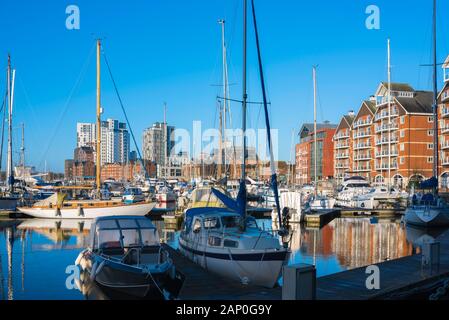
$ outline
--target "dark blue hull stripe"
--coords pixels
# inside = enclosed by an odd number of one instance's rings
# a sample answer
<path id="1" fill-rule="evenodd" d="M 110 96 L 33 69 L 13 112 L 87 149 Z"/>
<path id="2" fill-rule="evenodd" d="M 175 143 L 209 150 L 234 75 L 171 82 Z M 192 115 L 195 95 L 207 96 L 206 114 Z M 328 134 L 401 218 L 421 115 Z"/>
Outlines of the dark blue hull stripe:
<path id="1" fill-rule="evenodd" d="M 261 253 L 239 254 L 223 254 L 207 252 L 197 250 L 189 248 L 180 243 L 179 242 L 179 246 L 184 250 L 199 256 L 204 256 L 217 259 L 224 260 L 231 260 L 232 255 L 232 260 L 239 261 L 285 261 L 287 257 L 288 252 L 286 251 L 273 252 Z"/>

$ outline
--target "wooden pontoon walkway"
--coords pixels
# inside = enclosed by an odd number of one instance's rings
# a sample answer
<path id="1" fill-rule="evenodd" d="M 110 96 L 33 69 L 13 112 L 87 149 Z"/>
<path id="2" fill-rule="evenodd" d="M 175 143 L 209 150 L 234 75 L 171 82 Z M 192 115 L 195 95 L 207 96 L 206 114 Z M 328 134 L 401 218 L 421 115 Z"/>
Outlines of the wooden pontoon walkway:
<path id="1" fill-rule="evenodd" d="M 351 270 L 323 277 L 317 278 L 317 290 L 316 295 L 318 300 L 351 300 L 390 299 L 400 298 L 402 293 L 408 290 L 427 286 L 440 280 L 449 277 L 449 230 L 437 239 L 441 242 L 440 253 L 440 264 L 438 268 L 422 267 L 422 258 L 421 254 L 376 264 L 380 270 L 380 290 L 368 290 L 365 283 L 369 274 L 366 274 L 366 267 Z M 175 249 L 164 245 L 169 252 L 178 270 L 184 274 L 186 278 L 178 299 L 185 300 L 282 300 L 282 288 L 267 289 L 259 287 L 245 286 L 208 272 L 184 257 Z"/>

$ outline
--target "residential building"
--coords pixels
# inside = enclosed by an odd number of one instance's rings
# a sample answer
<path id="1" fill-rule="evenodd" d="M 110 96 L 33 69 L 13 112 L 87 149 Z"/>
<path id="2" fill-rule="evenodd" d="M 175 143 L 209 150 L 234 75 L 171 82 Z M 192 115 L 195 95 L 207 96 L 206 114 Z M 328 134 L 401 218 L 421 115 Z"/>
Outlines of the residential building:
<path id="1" fill-rule="evenodd" d="M 449 192 L 449 55 L 443 65 L 444 81 L 444 85 L 438 96 L 438 109 L 439 129 L 440 156 L 439 175 L 440 173 L 440 186 L 444 191 Z"/>
<path id="2" fill-rule="evenodd" d="M 352 135 L 351 137 L 352 129 L 352 125 L 356 116 L 352 110 L 348 115 L 343 116 L 337 128 L 333 139 L 334 143 L 334 178 L 341 182 L 349 173 L 352 167 L 352 158 L 353 154 Z"/>
<path id="3" fill-rule="evenodd" d="M 389 104 L 388 83 L 380 83 L 376 93 L 376 113 L 374 119 L 375 131 L 375 146 L 374 151 L 376 156 L 375 165 L 372 171 L 375 183 L 390 184 L 405 187 L 411 183 L 432 177 L 433 149 L 433 133 L 432 92 L 414 90 L 410 85 L 401 83 L 391 83 L 391 98 Z"/>
<path id="4" fill-rule="evenodd" d="M 315 142 L 317 145 L 317 150 L 316 154 L 317 158 L 317 171 L 316 175 L 318 180 L 323 180 L 332 179 L 334 175 L 334 145 L 333 140 L 337 126 L 326 122 L 317 126 L 316 140 L 314 133 L 314 124 L 304 124 L 301 128 L 299 134 L 300 142 L 296 147 L 297 152 L 296 159 L 296 184 L 308 184 L 313 182 L 315 177 Z"/>
<path id="5" fill-rule="evenodd" d="M 163 167 L 167 163 L 175 144 L 174 139 L 175 126 L 167 126 L 167 124 L 157 122 L 153 124 L 153 126 L 145 130 L 143 134 L 143 142 L 142 146 L 143 152 L 143 159 L 155 162 L 159 166 Z"/>
<path id="6" fill-rule="evenodd" d="M 78 148 L 83 147 L 90 147 L 95 148 L 96 134 L 96 125 L 92 123 L 77 123 L 77 146 Z"/>
<path id="7" fill-rule="evenodd" d="M 376 112 L 376 104 L 374 100 L 375 99 L 363 101 L 362 103 L 352 125 L 352 164 L 351 171 L 353 175 L 361 176 L 365 178 L 369 181 L 373 181 L 372 171 L 375 164 L 375 153 L 373 148 L 375 144 L 375 135 L 377 131 L 374 123 L 374 119 Z"/>

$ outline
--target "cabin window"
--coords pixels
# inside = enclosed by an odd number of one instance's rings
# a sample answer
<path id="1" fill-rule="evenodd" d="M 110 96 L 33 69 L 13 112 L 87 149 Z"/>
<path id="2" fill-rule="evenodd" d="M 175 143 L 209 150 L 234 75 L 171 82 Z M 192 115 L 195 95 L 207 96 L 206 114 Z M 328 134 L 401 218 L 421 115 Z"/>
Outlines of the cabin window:
<path id="1" fill-rule="evenodd" d="M 220 223 L 218 218 L 216 217 L 212 218 L 208 218 L 204 220 L 204 228 L 207 229 L 219 229 L 220 227 Z"/>
<path id="2" fill-rule="evenodd" d="M 123 245 L 126 249 L 126 247 L 139 246 L 140 244 L 140 239 L 138 230 L 134 229 L 129 229 L 127 230 L 122 230 L 123 240 Z"/>
<path id="3" fill-rule="evenodd" d="M 193 225 L 193 232 L 195 233 L 199 233 L 201 230 L 201 224 L 200 220 L 197 219 L 197 221 L 196 219 Z"/>
<path id="4" fill-rule="evenodd" d="M 224 242 L 224 247 L 233 248 L 238 248 L 239 245 L 237 241 L 229 240 L 230 239 L 225 239 Z"/>
<path id="5" fill-rule="evenodd" d="M 230 216 L 226 217 L 222 217 L 222 223 L 225 228 L 235 228 L 240 226 L 240 217 L 236 216 Z"/>
<path id="6" fill-rule="evenodd" d="M 98 247 L 98 248 L 102 249 L 113 248 L 120 248 L 121 246 L 119 239 L 120 239 L 120 234 L 119 230 L 100 230 L 98 231 L 97 232 L 96 243 Z"/>
<path id="7" fill-rule="evenodd" d="M 159 239 L 158 234 L 156 229 L 142 229 L 140 230 L 142 239 L 142 244 L 145 246 L 154 246 L 159 245 Z"/>
<path id="8" fill-rule="evenodd" d="M 221 238 L 213 236 L 210 236 L 208 240 L 209 247 L 210 246 L 218 247 L 221 246 Z"/>
<path id="9" fill-rule="evenodd" d="M 118 220 L 120 227 L 120 228 L 125 229 L 134 229 L 138 228 L 137 224 L 135 219 L 124 219 L 122 220 Z"/>

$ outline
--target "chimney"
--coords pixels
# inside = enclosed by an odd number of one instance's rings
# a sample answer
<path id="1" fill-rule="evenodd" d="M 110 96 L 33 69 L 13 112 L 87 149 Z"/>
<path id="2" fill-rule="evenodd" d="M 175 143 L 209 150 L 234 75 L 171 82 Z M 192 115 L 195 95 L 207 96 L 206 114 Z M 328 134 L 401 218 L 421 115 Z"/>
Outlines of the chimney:
<path id="1" fill-rule="evenodd" d="M 351 109 L 348 113 L 348 115 L 352 117 L 355 116 L 355 112 L 352 110 Z"/>

